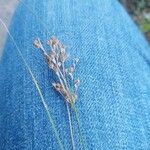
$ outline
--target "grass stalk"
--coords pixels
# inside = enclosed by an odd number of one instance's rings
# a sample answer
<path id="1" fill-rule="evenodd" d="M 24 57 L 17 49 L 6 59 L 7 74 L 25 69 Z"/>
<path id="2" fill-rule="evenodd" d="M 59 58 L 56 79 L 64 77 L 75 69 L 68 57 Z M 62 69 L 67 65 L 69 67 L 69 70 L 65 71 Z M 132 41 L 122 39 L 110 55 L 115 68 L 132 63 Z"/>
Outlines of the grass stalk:
<path id="1" fill-rule="evenodd" d="M 75 150 L 75 145 L 73 132 L 73 128 L 71 118 L 70 110 L 68 102 L 66 102 L 66 104 L 68 116 L 70 129 L 71 140 L 72 144 L 72 149 Z"/>
<path id="2" fill-rule="evenodd" d="M 85 149 L 84 141 L 83 138 L 81 130 L 79 116 L 75 105 L 73 104 L 71 104 L 71 108 L 72 108 L 75 114 L 75 117 L 78 127 L 80 139 L 80 143 L 83 148 L 81 149 Z M 50 33 L 47 27 L 47 26 L 38 15 L 36 15 L 34 11 L 25 3 L 21 0 L 17 0 L 24 5 L 36 18 L 38 21 L 39 19 L 39 21 L 44 28 L 46 32 L 50 35 Z M 70 127 L 70 131 L 72 142 L 72 147 L 74 147 L 74 142 L 73 133 L 73 129 L 71 120 L 71 116 L 69 116 L 70 112 L 70 110 L 68 111 L 68 108 L 67 108 L 68 116 Z M 68 107 L 67 105 L 69 104 L 65 105 Z M 66 85 L 66 80 L 65 83 Z"/>
<path id="3" fill-rule="evenodd" d="M 64 148 L 60 138 L 57 130 L 53 119 L 52 120 L 52 116 L 48 108 L 48 106 L 44 98 L 39 85 L 38 82 L 35 77 L 31 69 L 27 63 L 24 57 L 23 56 L 21 51 L 15 41 L 12 35 L 6 25 L 0 17 L 0 21 L 2 25 L 3 25 L 11 39 L 18 52 L 18 53 L 20 56 L 23 62 L 32 78 L 33 81 L 35 85 L 37 90 L 42 102 L 48 117 L 49 121 L 52 126 L 53 131 L 58 143 L 61 150 L 64 150 Z"/>
<path id="4" fill-rule="evenodd" d="M 71 117 L 69 105 L 69 104 L 66 100 L 65 104 L 66 102 L 67 112 L 68 117 L 70 132 L 72 147 L 72 149 L 75 150 L 75 144 L 74 140 L 73 129 Z M 59 72 L 61 76 L 61 77 L 58 75 L 58 76 L 60 83 L 68 88 L 67 83 L 64 76 L 65 76 L 64 69 L 64 64 L 62 64 L 63 68 L 63 74 L 60 69 Z M 62 77 L 62 80 L 61 78 Z"/>
<path id="5" fill-rule="evenodd" d="M 75 103 L 71 103 L 71 106 L 75 114 L 75 117 L 77 124 L 79 132 L 80 140 L 80 144 L 83 150 L 87 149 L 85 147 L 84 140 L 81 130 L 80 122 L 78 113 L 77 109 L 74 104 Z"/>

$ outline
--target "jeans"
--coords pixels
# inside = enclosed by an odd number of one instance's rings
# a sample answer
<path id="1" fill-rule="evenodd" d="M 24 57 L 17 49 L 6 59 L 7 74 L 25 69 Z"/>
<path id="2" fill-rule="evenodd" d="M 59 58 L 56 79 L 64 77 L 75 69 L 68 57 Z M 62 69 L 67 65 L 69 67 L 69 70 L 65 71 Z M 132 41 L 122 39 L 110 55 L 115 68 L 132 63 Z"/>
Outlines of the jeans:
<path id="1" fill-rule="evenodd" d="M 150 47 L 139 30 L 131 20 L 118 1 L 114 0 L 31 0 L 23 0 L 19 5 L 13 18 L 9 29 L 28 64 L 31 68 L 38 81 L 45 99 L 48 105 L 63 144 L 66 150 L 72 150 L 67 113 L 65 102 L 59 94 L 55 92 L 51 84 L 55 79 L 54 73 L 49 70 L 40 51 L 34 48 L 33 43 L 34 39 L 40 38 L 44 45 L 50 37 L 54 35 L 64 44 L 71 57 L 76 57 L 80 59 L 76 69 L 76 75 L 81 81 L 78 93 L 78 100 L 76 101 L 80 122 L 82 132 L 86 149 L 91 150 L 150 150 Z M 46 113 L 31 77 L 9 36 L 8 36 L 0 66 L 0 150 L 58 150 L 59 148 L 51 126 L 48 121 Z M 76 149 L 80 149 L 80 142 L 78 136 L 76 120 L 72 120 L 75 134 L 75 141 Z"/>

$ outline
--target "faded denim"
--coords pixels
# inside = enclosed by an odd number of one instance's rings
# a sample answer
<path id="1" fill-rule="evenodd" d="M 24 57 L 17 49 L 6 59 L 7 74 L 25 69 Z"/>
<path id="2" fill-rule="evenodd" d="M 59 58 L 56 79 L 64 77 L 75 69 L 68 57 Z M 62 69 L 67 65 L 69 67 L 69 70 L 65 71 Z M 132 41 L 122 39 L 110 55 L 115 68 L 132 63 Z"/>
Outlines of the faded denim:
<path id="1" fill-rule="evenodd" d="M 125 11 L 116 0 L 23 0 L 41 19 L 41 21 L 46 23 L 50 33 L 46 33 L 44 28 L 37 18 L 22 4 L 19 5 L 16 11 L 11 24 L 10 30 L 30 67 L 31 67 L 41 87 L 43 93 L 57 126 L 61 138 L 66 150 L 71 150 L 69 128 L 66 107 L 62 98 L 54 90 L 51 85 L 54 80 L 53 73 L 49 71 L 41 53 L 33 47 L 33 42 L 38 36 L 44 44 L 50 36 L 54 35 L 67 46 L 67 50 L 71 56 L 80 58 L 80 62 L 77 67 L 76 76 L 80 78 L 81 82 L 79 90 L 79 98 L 76 103 L 79 112 L 86 148 L 89 150 L 150 150 L 150 49 L 148 44 L 139 30 L 131 20 Z M 58 150 L 59 148 L 50 124 L 49 123 L 45 111 L 33 82 L 29 74 L 16 50 L 16 49 L 9 36 L 5 46 L 3 57 L 0 66 L 0 150 Z M 76 135 L 76 146 L 79 147 L 79 139 Z M 77 127 L 74 121 L 74 127 Z"/>

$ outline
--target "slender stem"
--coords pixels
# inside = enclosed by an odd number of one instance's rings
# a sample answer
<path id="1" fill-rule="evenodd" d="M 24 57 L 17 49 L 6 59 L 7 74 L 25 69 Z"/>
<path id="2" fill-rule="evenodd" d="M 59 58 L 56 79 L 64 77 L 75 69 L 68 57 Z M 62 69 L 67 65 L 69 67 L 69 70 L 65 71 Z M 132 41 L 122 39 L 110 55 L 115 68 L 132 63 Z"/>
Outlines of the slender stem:
<path id="1" fill-rule="evenodd" d="M 77 122 L 79 133 L 80 139 L 80 143 L 83 148 L 81 149 L 85 149 L 84 142 L 81 130 L 79 118 L 76 108 L 73 102 L 71 100 L 70 104 L 71 102 L 71 106 L 75 113 L 75 117 Z M 63 74 L 62 72 L 58 66 L 57 65 L 58 69 L 58 73 L 57 76 L 61 84 L 65 89 L 65 86 L 68 91 L 69 91 L 69 90 L 65 76 L 64 68 L 64 64 L 62 62 L 62 66 Z M 66 100 L 66 103 L 68 115 L 69 122 L 70 128 L 70 132 L 72 143 L 73 150 L 75 148 L 74 145 L 75 145 L 74 142 L 73 132 L 71 119 L 69 118 L 71 118 L 70 114 L 70 110 L 68 109 L 68 103 Z M 48 57 L 50 56 L 46 54 L 46 52 L 42 45 L 42 43 L 41 45 L 41 49 L 43 53 L 47 55 L 47 58 Z M 39 39 L 40 44 L 41 42 L 40 41 Z M 58 64 L 58 63 L 59 62 L 55 63 Z M 57 59 L 56 61 L 58 61 Z M 69 113 L 68 111 L 69 110 Z"/>
<path id="2" fill-rule="evenodd" d="M 71 118 L 69 104 L 68 106 L 68 102 L 66 102 L 67 109 L 68 113 L 69 122 L 70 126 L 71 137 L 72 141 L 73 150 L 75 150 L 75 146 L 73 134 L 73 130 Z M 69 90 L 66 79 L 65 78 L 65 74 L 66 76 L 65 72 L 64 61 L 62 64 L 62 69 L 63 73 L 61 75 L 64 80 L 64 82 L 66 86 L 67 89 Z"/>
<path id="3" fill-rule="evenodd" d="M 54 131 L 54 133 L 58 143 L 61 150 L 64 150 L 64 147 L 63 146 L 57 130 L 53 119 L 52 120 L 52 116 L 48 108 L 48 106 L 44 98 L 40 88 L 38 82 L 35 77 L 31 69 L 24 58 L 21 51 L 17 45 L 12 35 L 9 30 L 5 24 L 0 17 L 0 21 L 6 30 L 10 37 L 17 50 L 19 54 L 22 59 L 22 60 L 24 63 L 24 64 L 29 72 L 29 74 L 30 74 L 35 85 L 37 90 L 42 102 L 45 109 L 50 123 L 51 123 L 52 127 L 52 128 Z"/>
<path id="4" fill-rule="evenodd" d="M 69 106 L 67 101 L 66 103 L 67 109 L 69 122 L 70 130 L 71 139 L 72 143 L 72 149 L 75 150 L 75 145 L 73 133 L 73 129 L 72 124 L 70 111 Z"/>
<path id="5" fill-rule="evenodd" d="M 75 117 L 77 122 L 79 132 L 80 138 L 80 143 L 82 147 L 83 150 L 85 150 L 84 140 L 82 134 L 80 124 L 78 112 L 74 104 L 75 103 L 71 103 L 71 106 L 75 113 Z"/>
<path id="6" fill-rule="evenodd" d="M 68 114 L 69 126 L 70 127 L 70 136 L 71 136 L 71 142 L 72 142 L 72 149 L 75 150 L 75 142 L 74 142 L 74 136 L 73 136 L 73 126 L 72 126 L 71 115 L 70 115 L 70 109 L 69 108 L 68 102 L 66 100 L 67 114 Z M 57 74 L 58 78 L 62 86 L 65 87 L 64 84 L 67 83 L 64 81 L 65 80 L 65 77 L 63 76 L 63 73 L 61 71 L 58 66 L 58 68 L 59 69 L 59 74 Z M 60 77 L 60 72 L 62 77 L 63 76 L 63 78 L 61 79 Z M 62 79 L 64 79 L 63 81 Z M 67 85 L 66 86 L 67 86 Z M 67 87 L 66 87 L 67 88 Z"/>

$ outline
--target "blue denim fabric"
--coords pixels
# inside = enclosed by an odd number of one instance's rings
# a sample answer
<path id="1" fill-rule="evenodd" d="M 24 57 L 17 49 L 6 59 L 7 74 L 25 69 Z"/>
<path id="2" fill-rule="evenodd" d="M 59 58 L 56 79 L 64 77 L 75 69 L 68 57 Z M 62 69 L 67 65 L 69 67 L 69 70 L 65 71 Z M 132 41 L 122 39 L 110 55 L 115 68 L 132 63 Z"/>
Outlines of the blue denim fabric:
<path id="1" fill-rule="evenodd" d="M 80 78 L 81 82 L 79 90 L 79 98 L 76 103 L 78 110 L 86 147 L 89 150 L 150 150 L 150 49 L 148 44 L 124 10 L 116 0 L 35 0 L 24 0 L 25 3 L 38 15 L 42 22 L 46 23 L 49 30 L 50 34 L 46 33 L 44 28 L 37 18 L 22 4 L 19 5 L 11 24 L 10 30 L 30 67 L 31 67 L 38 80 L 47 103 L 54 119 L 61 138 L 66 150 L 71 150 L 69 126 L 66 107 L 63 99 L 52 88 L 51 83 L 55 80 L 53 72 L 49 71 L 41 53 L 33 47 L 33 42 L 38 36 L 44 44 L 50 36 L 54 35 L 67 46 L 67 50 L 71 56 L 80 58 L 80 62 L 77 67 L 76 76 Z M 18 53 L 10 38 L 8 37 L 1 62 L 0 67 L 0 150 L 58 150 L 59 148 L 50 124 L 49 123 L 45 111 L 33 82 Z M 79 149 L 79 142 L 78 133 L 75 133 L 76 148 Z M 75 120 L 72 126 L 77 127 Z"/>

